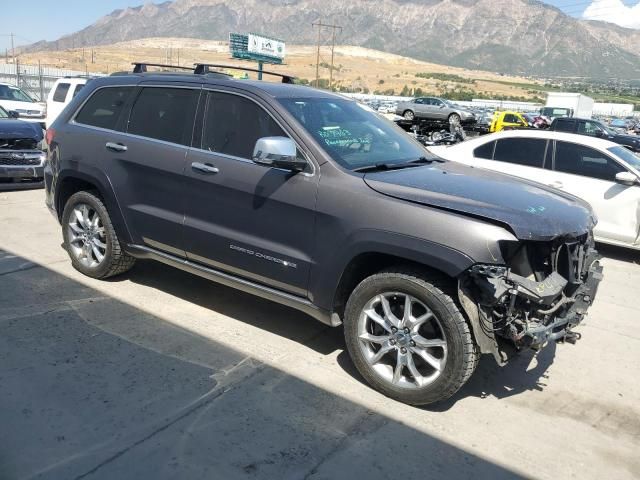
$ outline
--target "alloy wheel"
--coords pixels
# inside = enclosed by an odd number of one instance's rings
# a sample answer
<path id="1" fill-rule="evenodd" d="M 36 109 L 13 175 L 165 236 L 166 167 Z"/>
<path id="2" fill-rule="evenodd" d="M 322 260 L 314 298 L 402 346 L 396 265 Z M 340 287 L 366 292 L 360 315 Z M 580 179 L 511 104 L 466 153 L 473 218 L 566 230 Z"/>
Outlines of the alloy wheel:
<path id="1" fill-rule="evenodd" d="M 441 375 L 447 360 L 447 343 L 442 326 L 433 311 L 417 298 L 408 294 L 399 292 L 385 292 L 374 297 L 366 303 L 359 316 L 357 330 L 360 348 L 368 364 L 379 377 L 393 386 L 411 389 L 422 388 L 432 383 Z"/>
<path id="2" fill-rule="evenodd" d="M 80 203 L 74 206 L 72 213 L 69 217 L 67 225 L 68 235 L 68 243 L 71 254 L 84 266 L 93 268 L 99 266 L 103 261 L 106 255 L 107 243 L 104 226 L 101 218 L 96 210 L 87 204 Z"/>

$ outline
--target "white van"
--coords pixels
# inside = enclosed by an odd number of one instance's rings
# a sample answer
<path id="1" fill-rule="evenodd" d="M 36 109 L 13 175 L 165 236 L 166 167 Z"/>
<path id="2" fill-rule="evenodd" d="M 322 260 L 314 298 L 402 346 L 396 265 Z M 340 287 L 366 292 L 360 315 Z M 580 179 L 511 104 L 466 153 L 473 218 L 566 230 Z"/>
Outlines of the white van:
<path id="1" fill-rule="evenodd" d="M 71 101 L 80 90 L 84 87 L 88 80 L 88 78 L 77 78 L 61 78 L 56 81 L 47 98 L 46 119 L 46 128 L 48 128 L 63 110 Z"/>

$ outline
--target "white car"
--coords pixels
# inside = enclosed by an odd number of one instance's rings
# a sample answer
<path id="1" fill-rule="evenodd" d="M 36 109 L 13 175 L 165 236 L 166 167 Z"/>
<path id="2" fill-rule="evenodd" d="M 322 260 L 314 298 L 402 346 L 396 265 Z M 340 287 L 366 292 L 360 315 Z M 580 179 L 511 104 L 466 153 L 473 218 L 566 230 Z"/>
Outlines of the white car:
<path id="1" fill-rule="evenodd" d="M 21 89 L 14 85 L 6 83 L 0 83 L 0 106 L 9 112 L 14 111 L 18 113 L 20 120 L 31 122 L 38 123 L 44 128 L 45 120 L 45 106 L 41 103 L 37 102 Z"/>
<path id="2" fill-rule="evenodd" d="M 526 178 L 570 193 L 590 203 L 599 219 L 594 231 L 596 240 L 604 243 L 640 249 L 640 157 L 621 145 L 602 139 L 558 132 L 514 130 L 484 136 L 451 146 L 438 146 L 428 148 L 435 154 L 446 159 Z"/>
<path id="3" fill-rule="evenodd" d="M 87 78 L 61 78 L 56 81 L 47 98 L 47 105 L 46 128 L 48 128 L 64 109 L 84 86 L 85 86 L 88 80 Z"/>

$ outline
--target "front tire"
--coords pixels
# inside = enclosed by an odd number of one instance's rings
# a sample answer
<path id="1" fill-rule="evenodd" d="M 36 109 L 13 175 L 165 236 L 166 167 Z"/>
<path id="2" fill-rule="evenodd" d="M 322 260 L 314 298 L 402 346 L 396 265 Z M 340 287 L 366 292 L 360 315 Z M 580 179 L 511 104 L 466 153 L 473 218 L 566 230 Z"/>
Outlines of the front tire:
<path id="1" fill-rule="evenodd" d="M 453 297 L 448 291 L 448 283 L 445 278 L 408 270 L 394 269 L 368 277 L 357 286 L 349 298 L 345 311 L 344 328 L 347 349 L 357 369 L 369 384 L 385 395 L 405 403 L 415 405 L 424 405 L 448 399 L 464 385 L 475 369 L 479 358 L 479 353 L 467 323 Z"/>
<path id="2" fill-rule="evenodd" d="M 461 124 L 461 117 L 457 113 L 453 113 L 449 115 L 448 120 L 449 124 L 452 126 L 460 126 Z"/>
<path id="3" fill-rule="evenodd" d="M 64 246 L 70 256 L 73 266 L 83 274 L 93 278 L 103 279 L 123 273 L 133 267 L 136 260 L 122 249 L 107 210 L 101 199 L 92 192 L 80 191 L 71 196 L 65 205 L 62 217 L 62 223 Z"/>

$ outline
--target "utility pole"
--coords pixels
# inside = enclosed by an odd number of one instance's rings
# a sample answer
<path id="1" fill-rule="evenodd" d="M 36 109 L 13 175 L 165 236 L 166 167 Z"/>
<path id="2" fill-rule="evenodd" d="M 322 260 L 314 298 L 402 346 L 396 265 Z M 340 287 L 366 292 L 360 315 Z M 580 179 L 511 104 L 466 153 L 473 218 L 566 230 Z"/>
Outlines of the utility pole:
<path id="1" fill-rule="evenodd" d="M 330 90 L 332 87 L 333 67 L 334 59 L 334 52 L 336 37 L 336 30 L 342 31 L 342 27 L 338 25 L 332 24 L 325 24 L 321 21 L 312 23 L 312 26 L 318 28 L 317 52 L 316 65 L 316 82 L 315 86 L 318 87 L 319 85 L 319 72 L 320 60 L 321 38 L 321 32 L 323 28 L 332 28 L 331 58 L 329 88 Z"/>
<path id="2" fill-rule="evenodd" d="M 12 33 L 10 34 L 11 40 L 11 45 L 12 57 L 14 64 L 15 62 L 15 57 L 14 40 L 14 34 Z"/>

